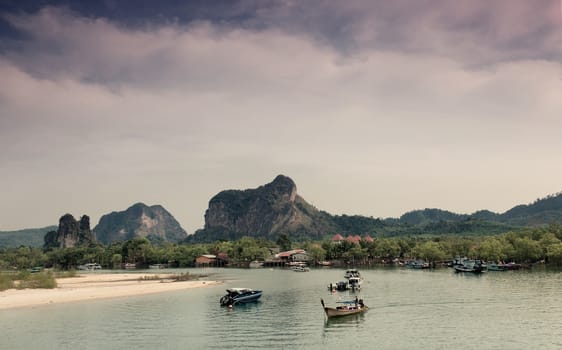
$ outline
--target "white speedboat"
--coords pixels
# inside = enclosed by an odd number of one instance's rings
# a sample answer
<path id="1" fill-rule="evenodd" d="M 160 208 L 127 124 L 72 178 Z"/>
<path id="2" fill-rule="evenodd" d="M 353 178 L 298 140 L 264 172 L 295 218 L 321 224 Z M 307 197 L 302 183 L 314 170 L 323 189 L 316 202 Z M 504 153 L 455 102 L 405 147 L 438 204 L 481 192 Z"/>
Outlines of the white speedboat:
<path id="1" fill-rule="evenodd" d="M 349 269 L 345 271 L 344 277 L 347 279 L 354 277 L 357 278 L 362 278 L 362 277 L 360 273 L 357 269 Z"/>

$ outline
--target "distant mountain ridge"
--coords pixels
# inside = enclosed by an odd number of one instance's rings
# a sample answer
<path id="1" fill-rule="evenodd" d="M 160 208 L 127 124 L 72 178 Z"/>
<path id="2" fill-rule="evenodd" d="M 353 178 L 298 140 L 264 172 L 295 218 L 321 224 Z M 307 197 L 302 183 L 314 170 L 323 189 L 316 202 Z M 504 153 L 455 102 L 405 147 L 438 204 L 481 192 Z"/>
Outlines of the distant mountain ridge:
<path id="1" fill-rule="evenodd" d="M 313 207 L 296 193 L 296 186 L 292 179 L 280 174 L 270 183 L 254 189 L 242 190 L 225 190 L 213 197 L 205 214 L 205 227 L 189 237 L 189 241 L 209 242 L 215 240 L 231 240 L 246 236 L 260 237 L 273 239 L 283 233 L 298 239 L 320 239 L 336 233 L 353 234 L 368 234 L 374 236 L 393 236 L 427 234 L 496 234 L 526 226 L 546 225 L 552 222 L 562 223 L 562 193 L 552 195 L 528 205 L 519 205 L 502 214 L 494 213 L 488 210 L 480 210 L 472 214 L 459 214 L 444 210 L 429 208 L 407 212 L 397 219 L 389 218 L 384 220 L 371 217 L 342 215 L 334 216 Z"/>
<path id="2" fill-rule="evenodd" d="M 541 199 L 537 199 L 533 203 L 526 205 L 518 205 L 501 214 L 492 212 L 487 210 L 479 210 L 472 214 L 458 214 L 444 210 L 432 208 L 428 208 L 420 210 L 413 210 L 402 215 L 399 220 L 403 223 L 413 225 L 427 224 L 431 222 L 448 221 L 458 221 L 470 219 L 493 221 L 509 225 L 520 226 L 533 226 L 557 222 L 562 225 L 562 192 L 560 192 Z"/>
<path id="3" fill-rule="evenodd" d="M 298 195 L 296 184 L 287 176 L 279 175 L 270 183 L 254 189 L 240 190 L 225 190 L 212 197 L 205 213 L 205 226 L 194 234 L 188 236 L 171 214 L 159 205 L 149 207 L 142 203 L 138 203 L 121 212 L 114 212 L 104 215 L 93 231 L 95 236 L 101 243 L 106 244 L 116 240 L 126 240 L 136 237 L 148 237 L 151 241 L 192 242 L 209 242 L 219 240 L 234 240 L 244 236 L 260 237 L 274 240 L 281 234 L 287 234 L 294 240 L 319 240 L 336 233 L 347 234 L 368 234 L 374 237 L 381 236 L 396 236 L 426 234 L 445 235 L 496 234 L 528 226 L 547 225 L 554 222 L 562 225 L 562 192 L 539 199 L 529 204 L 517 205 L 503 213 L 497 213 L 487 210 L 480 210 L 470 214 L 458 214 L 446 210 L 431 208 L 410 211 L 397 218 L 388 218 L 384 219 L 354 215 L 333 215 L 315 208 Z M 45 234 L 50 231 L 56 231 L 56 225 L 43 228 L 0 232 L 0 247 L 16 247 L 23 245 L 38 247 L 42 246 Z"/>
<path id="4" fill-rule="evenodd" d="M 538 199 L 532 203 L 527 205 L 518 205 L 500 215 L 500 221 L 513 224 L 528 226 L 533 226 L 551 222 L 562 223 L 562 192 L 558 192 L 541 199 Z"/>
<path id="5" fill-rule="evenodd" d="M 93 231 L 96 239 L 104 244 L 108 244 L 114 241 L 123 241 L 138 237 L 145 237 L 152 241 L 166 241 L 177 242 L 187 238 L 187 233 L 170 213 L 160 205 L 147 206 L 143 203 L 136 203 L 124 211 L 118 212 L 114 212 L 102 216 Z"/>

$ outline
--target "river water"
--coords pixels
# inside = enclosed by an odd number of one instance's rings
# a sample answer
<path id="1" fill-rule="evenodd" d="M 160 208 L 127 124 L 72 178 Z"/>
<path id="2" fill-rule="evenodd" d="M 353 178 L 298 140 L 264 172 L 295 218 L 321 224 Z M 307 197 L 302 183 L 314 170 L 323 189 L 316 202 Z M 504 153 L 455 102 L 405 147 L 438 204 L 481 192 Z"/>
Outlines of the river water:
<path id="1" fill-rule="evenodd" d="M 360 271 L 365 279 L 362 290 L 357 294 L 371 308 L 366 314 L 327 322 L 320 303 L 322 297 L 328 305 L 335 305 L 337 300 L 354 298 L 355 294 L 344 292 L 330 294 L 326 285 L 343 279 L 344 269 L 313 269 L 309 272 L 296 272 L 280 269 L 194 269 L 165 271 L 211 274 L 209 279 L 225 280 L 225 285 L 152 295 L 0 311 L 0 349 L 138 349 L 351 349 L 562 349 L 562 272 L 535 270 L 531 271 L 486 272 L 482 275 L 456 274 L 451 269 L 419 270 L 378 268 Z M 219 306 L 218 301 L 226 288 L 238 286 L 264 290 L 261 302 L 229 309 Z"/>

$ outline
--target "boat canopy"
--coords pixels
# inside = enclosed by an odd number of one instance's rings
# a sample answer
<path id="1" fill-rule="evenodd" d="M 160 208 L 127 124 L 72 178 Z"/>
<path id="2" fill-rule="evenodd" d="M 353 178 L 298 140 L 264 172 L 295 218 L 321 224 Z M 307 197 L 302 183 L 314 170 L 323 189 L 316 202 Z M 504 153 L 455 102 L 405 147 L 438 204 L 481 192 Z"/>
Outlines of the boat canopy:
<path id="1" fill-rule="evenodd" d="M 248 292 L 252 292 L 253 290 L 249 288 L 230 288 L 225 290 L 229 293 L 237 293 L 239 294 Z"/>

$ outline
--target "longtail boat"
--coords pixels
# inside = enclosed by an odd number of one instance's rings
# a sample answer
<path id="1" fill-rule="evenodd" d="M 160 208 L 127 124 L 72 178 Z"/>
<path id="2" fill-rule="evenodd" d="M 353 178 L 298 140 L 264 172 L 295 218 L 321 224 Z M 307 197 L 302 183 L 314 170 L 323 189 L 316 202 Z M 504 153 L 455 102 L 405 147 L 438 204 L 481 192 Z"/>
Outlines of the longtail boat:
<path id="1" fill-rule="evenodd" d="M 334 308 L 330 307 L 326 307 L 322 298 L 321 303 L 328 318 L 345 316 L 359 314 L 367 311 L 368 307 L 364 304 L 362 299 L 357 299 L 353 301 L 344 301 L 338 303 L 343 304 Z"/>

